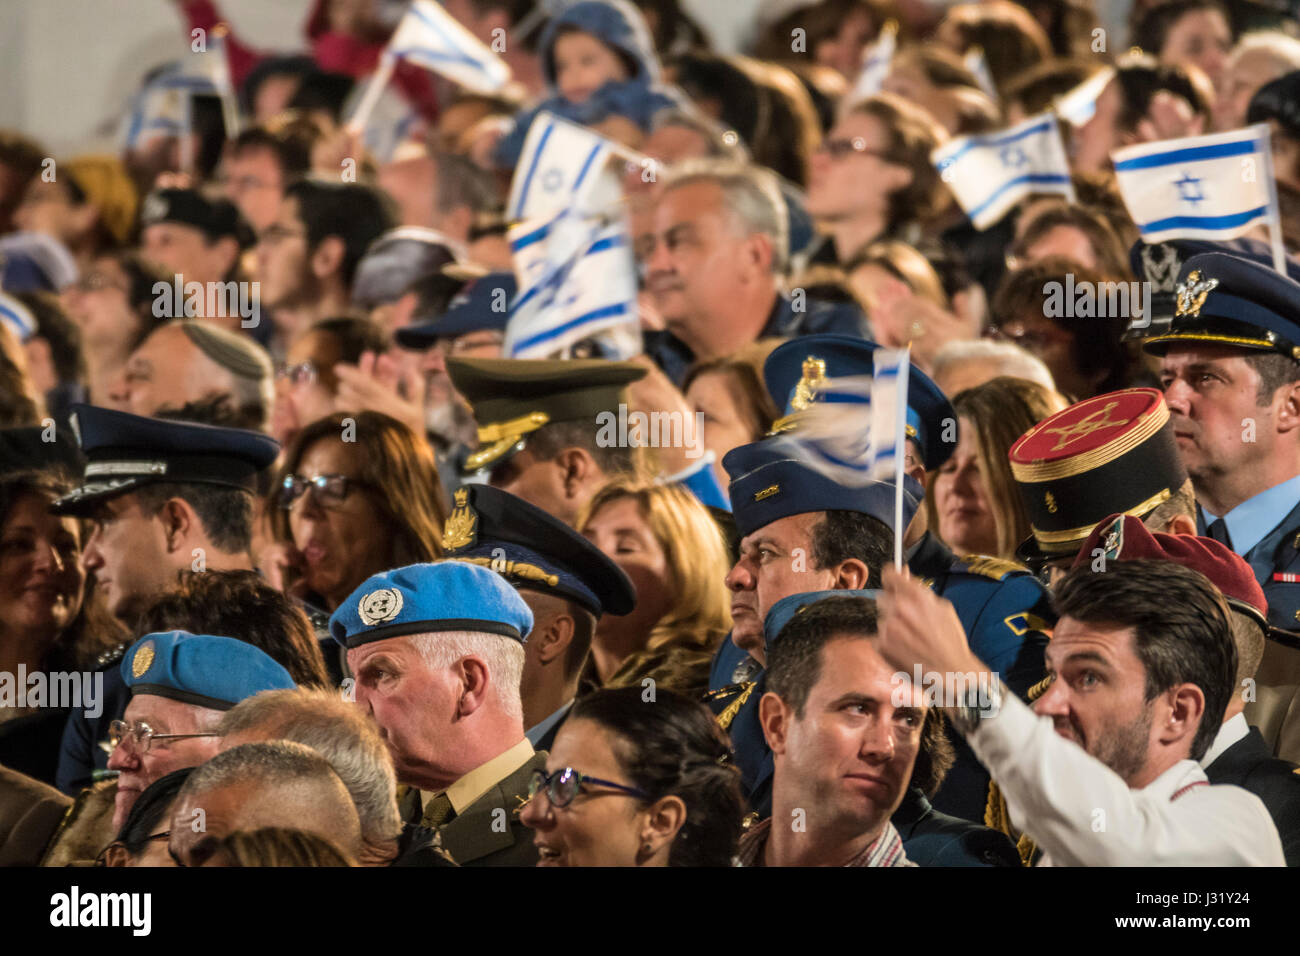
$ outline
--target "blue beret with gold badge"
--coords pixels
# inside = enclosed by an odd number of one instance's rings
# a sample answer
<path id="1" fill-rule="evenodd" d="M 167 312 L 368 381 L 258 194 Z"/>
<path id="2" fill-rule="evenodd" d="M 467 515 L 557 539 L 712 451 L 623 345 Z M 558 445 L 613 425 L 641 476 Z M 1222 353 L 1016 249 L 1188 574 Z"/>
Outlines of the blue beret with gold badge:
<path id="1" fill-rule="evenodd" d="M 533 613 L 513 587 L 500 575 L 484 566 L 458 560 L 410 565 L 372 575 L 339 606 L 330 618 L 330 632 L 336 642 L 349 649 L 371 642 L 406 635 L 454 631 L 486 632 L 509 637 L 524 643 L 533 625 Z"/>
<path id="2" fill-rule="evenodd" d="M 148 694 L 176 700 L 183 703 L 219 710 L 229 710 L 244 699 L 266 690 L 290 689 L 296 686 L 287 670 L 263 651 L 249 643 L 228 637 L 201 635 L 177 630 L 146 634 L 126 651 L 120 666 L 121 675 L 132 694 Z"/>

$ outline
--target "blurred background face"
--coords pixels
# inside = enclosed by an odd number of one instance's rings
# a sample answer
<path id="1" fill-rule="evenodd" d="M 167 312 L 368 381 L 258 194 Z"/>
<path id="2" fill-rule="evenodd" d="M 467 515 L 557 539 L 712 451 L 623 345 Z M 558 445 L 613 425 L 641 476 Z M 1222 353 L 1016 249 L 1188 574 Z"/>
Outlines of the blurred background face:
<path id="1" fill-rule="evenodd" d="M 1048 367 L 1059 390 L 1078 400 L 1092 395 L 1092 385 L 1077 368 L 1074 358 L 1073 335 L 1053 322 L 1030 310 L 997 325 L 996 337 L 1014 343 L 1037 357 Z"/>
<path id="2" fill-rule="evenodd" d="M 866 11 L 855 11 L 844 18 L 837 33 L 817 43 L 812 52 L 817 63 L 837 70 L 851 82 L 857 77 L 866 45 L 873 39 L 873 23 Z"/>
<path id="3" fill-rule="evenodd" d="M 722 465 L 722 458 L 735 447 L 758 440 L 757 423 L 749 412 L 736 384 L 728 372 L 718 371 L 698 374 L 692 381 L 685 395 L 692 414 L 700 413 L 704 415 L 704 444 L 706 449 L 714 453 L 716 457 L 712 467 L 720 486 L 725 489 L 729 483 L 729 477 Z"/>
<path id="4" fill-rule="evenodd" d="M 634 866 L 637 860 L 641 801 L 629 794 L 596 785 L 584 789 L 564 808 L 554 808 L 543 789 L 527 803 L 520 814 L 520 821 L 535 831 L 534 841 L 540 852 L 539 866 Z M 611 735 L 599 724 L 579 718 L 567 721 L 561 726 L 549 754 L 546 766 L 548 774 L 569 766 L 582 774 L 629 786 L 635 786 L 616 757 Z"/>
<path id="5" fill-rule="evenodd" d="M 119 353 L 137 333 L 142 323 L 128 301 L 129 278 L 114 258 L 105 256 L 94 260 L 90 270 L 84 273 L 77 282 L 65 289 L 61 296 L 62 303 L 69 316 L 80 327 L 84 347 L 88 353 Z"/>
<path id="6" fill-rule="evenodd" d="M 90 225 L 84 213 L 89 207 L 78 207 L 74 205 L 67 185 L 59 181 L 47 182 L 38 176 L 31 180 L 20 204 L 14 214 L 15 225 L 22 231 L 39 232 L 53 237 L 66 244 L 73 240 Z M 89 216 L 93 220 L 93 210 Z"/>
<path id="7" fill-rule="evenodd" d="M 1158 55 L 1161 62 L 1169 64 L 1193 64 L 1205 72 L 1217 89 L 1222 82 L 1224 69 L 1232 44 L 1231 30 L 1219 10 L 1193 10 L 1177 19 L 1169 29 L 1163 46 Z"/>
<path id="8" fill-rule="evenodd" d="M 234 392 L 233 375 L 214 362 L 198 348 L 179 327 L 165 326 L 154 331 L 128 358 L 123 378 L 113 389 L 114 396 L 126 410 L 138 415 L 149 416 L 164 407 L 174 407 L 215 394 Z"/>
<path id="9" fill-rule="evenodd" d="M 890 192 L 900 187 L 908 176 L 905 170 L 880 158 L 888 145 L 887 129 L 873 116 L 851 113 L 838 120 L 812 159 L 806 207 L 809 214 L 822 219 L 848 219 L 864 213 L 884 210 Z"/>
<path id="10" fill-rule="evenodd" d="M 331 334 L 317 330 L 307 332 L 291 344 L 283 367 L 277 370 L 275 404 L 272 419 L 272 435 L 284 445 L 303 427 L 334 412 L 334 399 L 338 383 L 333 367 L 341 358 L 337 339 Z"/>
<path id="11" fill-rule="evenodd" d="M 1221 82 L 1217 87 L 1217 97 L 1213 109 L 1213 118 L 1216 129 L 1222 131 L 1238 129 L 1245 126 L 1250 100 L 1261 87 L 1280 75 L 1278 67 L 1271 54 L 1261 49 L 1250 49 L 1234 57 L 1225 68 Z"/>
<path id="12" fill-rule="evenodd" d="M 199 282 L 222 281 L 233 266 L 238 254 L 237 246 L 233 239 L 223 239 L 212 242 L 197 228 L 173 222 L 159 222 L 145 227 L 142 236 L 141 249 L 145 256 L 163 266 L 168 273 L 181 275 L 183 282 Z"/>
<path id="13" fill-rule="evenodd" d="M 833 639 L 822 648 L 818 680 L 811 689 L 801 718 L 788 711 L 788 725 L 783 750 L 778 757 L 778 773 L 790 780 L 819 829 L 850 833 L 867 831 L 889 817 L 898 804 L 910 778 L 919 743 L 924 714 L 919 698 L 908 707 L 893 707 L 894 671 L 879 654 L 870 639 Z"/>
<path id="14" fill-rule="evenodd" d="M 996 520 L 986 490 L 978 456 L 975 426 L 968 418 L 959 418 L 959 438 L 955 452 L 940 468 L 933 482 L 933 493 L 938 516 L 940 537 L 958 554 L 976 553 L 993 555 L 998 553 Z"/>
<path id="15" fill-rule="evenodd" d="M 636 590 L 636 607 L 629 615 L 604 614 L 600 620 L 597 633 L 628 631 L 647 633 L 670 609 L 674 598 L 670 571 L 664 549 L 643 516 L 636 499 L 625 497 L 610 502 L 592 514 L 583 530 L 584 534 L 628 575 Z"/>
<path id="16" fill-rule="evenodd" d="M 389 531 L 386 520 L 371 498 L 373 490 L 350 483 L 348 494 L 342 502 L 324 502 L 314 486 L 294 502 L 289 514 L 289 522 L 293 543 L 304 558 L 304 576 L 308 587 L 326 600 L 329 610 L 335 608 L 367 577 L 389 567 Z M 359 478 L 360 468 L 356 446 L 336 438 L 320 439 L 308 447 L 294 470 L 297 475 L 306 478 L 322 475 L 343 475 L 354 480 Z"/>
<path id="17" fill-rule="evenodd" d="M 52 640 L 68 626 L 80 610 L 86 575 L 80 564 L 80 534 L 76 520 L 70 517 L 59 518 L 48 513 L 49 500 L 44 494 L 32 493 L 18 497 L 0 529 L 0 623 L 0 628 L 12 635 L 21 635 L 27 642 Z"/>
<path id="18" fill-rule="evenodd" d="M 306 228 L 299 216 L 297 199 L 291 197 L 283 200 L 279 205 L 277 214 L 271 225 L 262 231 L 256 250 L 258 274 L 263 305 L 270 308 L 295 306 L 314 300 L 316 284 L 310 265 L 310 249 Z"/>
<path id="19" fill-rule="evenodd" d="M 283 194 L 283 174 L 274 152 L 267 147 L 253 146 L 227 157 L 224 164 L 224 195 L 234 203 L 243 217 L 259 235 L 276 220 Z"/>
<path id="20" fill-rule="evenodd" d="M 592 35 L 582 32 L 568 32 L 558 37 L 553 48 L 556 76 L 556 86 L 562 97 L 572 103 L 583 103 L 606 82 L 629 79 L 623 63 L 614 51 Z"/>

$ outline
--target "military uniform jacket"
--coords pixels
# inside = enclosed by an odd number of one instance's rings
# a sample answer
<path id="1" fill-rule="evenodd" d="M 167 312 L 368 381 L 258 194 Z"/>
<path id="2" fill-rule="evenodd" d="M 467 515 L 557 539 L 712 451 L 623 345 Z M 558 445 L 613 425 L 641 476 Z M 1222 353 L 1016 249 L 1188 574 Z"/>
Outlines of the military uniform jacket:
<path id="1" fill-rule="evenodd" d="M 527 799 L 529 783 L 534 771 L 545 768 L 546 752 L 536 752 L 521 766 L 493 785 L 472 803 L 435 828 L 440 846 L 461 866 L 533 866 L 539 858 L 530 832 L 519 820 L 519 812 Z M 413 820 L 419 792 L 413 789 L 404 796 L 402 805 L 403 817 L 407 822 L 428 825 L 427 819 Z"/>
<path id="2" fill-rule="evenodd" d="M 760 725 L 758 715 L 758 702 L 765 691 L 765 676 L 758 664 L 747 652 L 736 646 L 729 635 L 722 642 L 714 658 L 710 672 L 708 704 L 731 737 L 735 762 L 741 773 L 742 788 L 751 809 L 764 819 L 771 814 L 771 781 L 774 770 L 773 759 Z"/>
<path id="3" fill-rule="evenodd" d="M 1269 623 L 1278 628 L 1290 631 L 1300 630 L 1300 504 L 1297 504 L 1277 526 L 1243 556 L 1251 566 L 1267 600 Z M 1204 516 L 1198 507 L 1198 534 L 1203 536 L 1207 534 Z M 1275 575 L 1296 575 L 1297 581 L 1285 581 L 1275 580 Z"/>
<path id="4" fill-rule="evenodd" d="M 1264 804 L 1276 825 L 1288 866 L 1300 866 L 1300 768 L 1295 764 L 1274 757 L 1257 729 L 1252 727 L 1247 734 L 1222 753 L 1204 769 L 1211 784 L 1233 784 L 1256 795 Z"/>
<path id="5" fill-rule="evenodd" d="M 935 810 L 920 789 L 911 787 L 890 820 L 902 838 L 907 857 L 921 867 L 1020 867 L 1021 861 L 1018 852 L 1007 835 L 997 830 L 953 817 Z"/>

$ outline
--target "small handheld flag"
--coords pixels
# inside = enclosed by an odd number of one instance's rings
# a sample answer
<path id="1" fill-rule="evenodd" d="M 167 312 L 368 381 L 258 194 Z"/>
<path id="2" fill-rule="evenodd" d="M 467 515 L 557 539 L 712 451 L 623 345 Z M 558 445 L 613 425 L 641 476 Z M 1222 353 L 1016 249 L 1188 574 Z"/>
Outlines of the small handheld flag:
<path id="1" fill-rule="evenodd" d="M 990 70 L 982 46 L 972 46 L 963 58 L 964 65 L 974 74 L 980 89 L 996 103 L 999 98 L 997 87 Z"/>
<path id="2" fill-rule="evenodd" d="M 565 120 L 547 111 L 540 111 L 530 126 L 516 167 L 506 208 L 506 220 L 514 222 L 539 218 L 550 219 L 565 210 L 575 209 L 581 212 L 595 212 L 617 203 L 621 197 L 621 187 L 617 177 L 608 170 L 611 157 L 628 153 L 622 147 L 588 128 Z"/>
<path id="3" fill-rule="evenodd" d="M 950 189 L 977 229 L 984 230 L 996 223 L 1022 198 L 1036 192 L 1059 193 L 1072 202 L 1075 198 L 1067 157 L 1055 117 L 1045 112 L 1003 132 L 969 136 L 949 141 L 932 152 L 931 159 Z"/>
<path id="4" fill-rule="evenodd" d="M 1098 71 L 1086 80 L 1058 98 L 1052 108 L 1057 116 L 1074 127 L 1080 127 L 1087 123 L 1095 113 L 1096 102 L 1102 91 L 1115 75 L 1116 71 L 1114 67 L 1107 66 Z"/>
<path id="5" fill-rule="evenodd" d="M 861 69 L 850 94 L 844 101 L 849 104 L 855 103 L 881 91 L 884 81 L 889 73 L 896 48 L 896 40 L 899 27 L 897 20 L 888 20 L 881 29 L 875 42 L 867 50 L 864 56 Z"/>

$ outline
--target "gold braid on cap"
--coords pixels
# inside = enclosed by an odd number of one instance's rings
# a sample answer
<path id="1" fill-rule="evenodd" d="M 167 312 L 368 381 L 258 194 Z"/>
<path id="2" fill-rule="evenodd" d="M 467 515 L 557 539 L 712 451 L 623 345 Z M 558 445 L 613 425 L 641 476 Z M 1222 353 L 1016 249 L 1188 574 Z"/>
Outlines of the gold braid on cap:
<path id="1" fill-rule="evenodd" d="M 507 421 L 480 426 L 477 431 L 481 449 L 466 457 L 465 468 L 468 472 L 477 471 L 499 458 L 509 450 L 519 439 L 551 421 L 548 413 L 537 411 Z"/>

